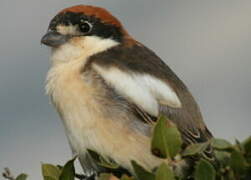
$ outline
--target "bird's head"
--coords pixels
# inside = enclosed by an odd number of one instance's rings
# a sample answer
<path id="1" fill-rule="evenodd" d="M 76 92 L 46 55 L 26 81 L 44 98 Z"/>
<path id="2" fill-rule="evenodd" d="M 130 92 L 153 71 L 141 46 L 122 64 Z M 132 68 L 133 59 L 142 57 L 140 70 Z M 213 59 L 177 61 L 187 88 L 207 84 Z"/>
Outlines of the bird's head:
<path id="1" fill-rule="evenodd" d="M 130 39 L 128 34 L 125 30 L 122 25 L 117 18 L 116 18 L 106 10 L 102 8 L 98 7 L 82 5 L 72 6 L 61 11 L 51 20 L 47 33 L 42 37 L 41 42 L 46 45 L 52 47 L 58 47 L 73 40 L 75 41 L 79 41 L 83 40 L 87 37 L 91 37 L 94 39 L 106 40 L 108 39 L 120 43 L 129 39 Z"/>

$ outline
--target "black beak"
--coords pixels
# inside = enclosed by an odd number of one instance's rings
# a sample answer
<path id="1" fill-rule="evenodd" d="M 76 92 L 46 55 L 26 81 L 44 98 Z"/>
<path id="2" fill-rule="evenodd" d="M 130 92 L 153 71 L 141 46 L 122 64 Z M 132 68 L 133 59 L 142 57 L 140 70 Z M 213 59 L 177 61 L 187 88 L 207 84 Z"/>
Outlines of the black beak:
<path id="1" fill-rule="evenodd" d="M 69 38 L 69 36 L 65 35 L 63 35 L 55 31 L 49 31 L 42 37 L 41 42 L 41 43 L 46 45 L 49 46 L 53 47 L 57 47 L 65 43 Z"/>

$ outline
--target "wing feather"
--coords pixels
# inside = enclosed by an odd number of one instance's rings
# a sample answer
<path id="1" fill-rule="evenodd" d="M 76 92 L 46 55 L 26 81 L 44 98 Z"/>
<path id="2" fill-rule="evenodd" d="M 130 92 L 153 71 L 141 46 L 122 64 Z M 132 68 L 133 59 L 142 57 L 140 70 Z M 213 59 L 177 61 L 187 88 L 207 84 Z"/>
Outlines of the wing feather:
<path id="1" fill-rule="evenodd" d="M 206 127 L 204 123 L 198 106 L 191 94 L 184 84 L 175 74 L 154 52 L 140 44 L 136 44 L 131 47 L 126 47 L 122 45 L 117 46 L 110 49 L 105 52 L 95 55 L 89 60 L 87 68 L 91 66 L 103 79 L 106 83 L 131 104 L 131 111 L 137 114 L 138 119 L 148 124 L 152 124 L 157 119 L 159 114 L 164 114 L 172 121 L 176 124 L 182 135 L 185 145 L 197 142 L 204 142 L 213 137 Z"/>
<path id="2" fill-rule="evenodd" d="M 134 73 L 129 71 L 125 72 L 121 70 L 116 67 L 110 68 L 103 67 L 97 64 L 94 64 L 93 67 L 104 79 L 107 83 L 115 89 L 118 93 L 123 95 L 129 99 L 130 101 L 134 103 L 148 113 L 157 117 L 159 113 L 159 104 L 163 104 L 175 108 L 181 108 L 181 103 L 177 95 L 174 91 L 169 85 L 162 81 L 148 74 Z"/>

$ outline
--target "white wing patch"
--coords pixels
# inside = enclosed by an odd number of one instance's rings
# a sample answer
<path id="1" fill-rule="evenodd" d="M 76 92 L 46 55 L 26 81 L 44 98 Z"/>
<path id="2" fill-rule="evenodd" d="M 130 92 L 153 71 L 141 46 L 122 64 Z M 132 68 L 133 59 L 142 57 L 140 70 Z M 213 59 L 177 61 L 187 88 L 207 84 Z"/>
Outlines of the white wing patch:
<path id="1" fill-rule="evenodd" d="M 96 64 L 92 65 L 96 71 L 103 77 L 106 82 L 114 88 L 120 93 L 145 111 L 154 116 L 158 116 L 159 112 L 159 104 L 167 105 L 174 108 L 181 108 L 181 103 L 177 95 L 171 87 L 166 83 L 148 74 L 128 73 L 122 71 L 117 68 L 104 68 Z"/>

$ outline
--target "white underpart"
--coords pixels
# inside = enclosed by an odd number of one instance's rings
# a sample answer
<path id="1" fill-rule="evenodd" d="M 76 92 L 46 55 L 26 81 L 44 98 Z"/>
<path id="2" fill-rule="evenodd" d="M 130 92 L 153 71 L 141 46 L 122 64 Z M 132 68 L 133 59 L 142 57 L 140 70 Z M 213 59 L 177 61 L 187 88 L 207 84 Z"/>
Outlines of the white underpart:
<path id="1" fill-rule="evenodd" d="M 107 108 L 93 97 L 100 92 L 98 88 L 90 83 L 83 80 L 83 76 L 80 72 L 89 56 L 106 50 L 118 44 L 110 39 L 105 40 L 94 37 L 87 37 L 77 43 L 72 41 L 52 51 L 52 59 L 53 63 L 47 77 L 47 85 L 46 87 L 48 95 L 50 95 L 53 103 L 61 116 L 73 153 L 79 155 L 82 166 L 87 173 L 91 172 L 90 165 L 85 160 L 86 149 L 91 149 L 105 156 L 111 157 L 119 164 L 126 168 L 132 170 L 131 164 L 131 160 L 135 160 L 141 164 L 146 168 L 150 170 L 160 164 L 162 160 L 157 158 L 150 153 L 150 138 L 146 136 L 139 131 L 133 131 L 127 122 L 131 122 L 127 118 L 126 111 L 122 114 L 115 114 L 107 119 L 103 112 Z M 110 77 L 127 84 L 128 75 L 123 79 L 119 79 L 115 73 L 115 76 Z M 139 103 L 147 104 L 142 99 Z M 133 83 L 133 79 L 129 83 L 129 85 Z M 135 86 L 136 90 L 141 86 Z M 147 90 L 148 96 L 151 96 Z M 145 91 L 143 88 L 141 92 Z"/>
<path id="2" fill-rule="evenodd" d="M 170 107 L 179 108 L 181 107 L 181 103 L 177 95 L 171 87 L 166 83 L 148 74 L 144 74 L 125 72 L 122 71 L 117 68 L 105 68 L 96 64 L 94 66 L 95 69 L 105 80 L 107 82 L 121 94 L 126 97 L 144 110 L 150 114 L 154 116 L 158 116 L 159 112 L 159 104 L 169 105 Z"/>

